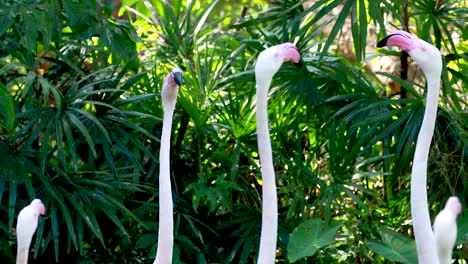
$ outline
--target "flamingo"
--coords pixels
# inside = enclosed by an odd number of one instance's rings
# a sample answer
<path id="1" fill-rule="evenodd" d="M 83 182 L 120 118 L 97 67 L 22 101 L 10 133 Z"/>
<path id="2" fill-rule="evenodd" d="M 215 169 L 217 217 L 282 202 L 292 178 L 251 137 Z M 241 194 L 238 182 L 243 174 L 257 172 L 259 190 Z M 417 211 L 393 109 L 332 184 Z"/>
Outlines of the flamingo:
<path id="1" fill-rule="evenodd" d="M 434 131 L 438 105 L 438 100 L 442 68 L 442 60 L 440 51 L 432 45 L 405 31 L 398 30 L 394 32 L 378 42 L 377 47 L 392 46 L 396 46 L 407 52 L 412 58 L 421 68 L 426 78 L 428 87 L 425 111 L 424 116 L 417 140 L 415 152 L 412 165 L 410 194 L 411 212 L 413 220 L 413 226 L 417 249 L 419 263 L 430 264 L 438 262 L 435 237 L 432 231 L 428 207 L 426 183 L 427 179 L 427 167 L 429 151 L 432 138 Z"/>
<path id="2" fill-rule="evenodd" d="M 462 206 L 457 196 L 453 196 L 448 199 L 444 208 L 436 217 L 433 224 L 433 228 L 439 260 L 440 264 L 450 264 L 452 259 L 452 252 L 457 236 L 457 227 L 456 220 L 457 216 L 461 213 Z"/>
<path id="3" fill-rule="evenodd" d="M 16 264 L 27 264 L 28 260 L 29 252 L 29 248 L 34 234 L 37 228 L 39 215 L 45 215 L 45 207 L 40 199 L 34 199 L 29 205 L 23 208 L 20 212 L 18 216 L 16 229 L 17 243 L 17 255 Z"/>
<path id="4" fill-rule="evenodd" d="M 267 101 L 269 88 L 273 77 L 283 63 L 289 61 L 298 63 L 300 59 L 300 55 L 296 47 L 291 43 L 283 43 L 266 49 L 259 54 L 255 67 L 256 89 L 256 111 L 257 135 L 261 172 L 263 184 L 262 185 L 262 219 L 260 243 L 258 259 L 258 264 L 273 264 L 275 261 L 276 251 L 278 210 L 275 177 L 273 165 L 271 144 L 269 133 L 267 107 Z"/>
<path id="5" fill-rule="evenodd" d="M 173 206 L 171 185 L 170 176 L 170 147 L 172 120 L 179 88 L 182 83 L 182 71 L 176 68 L 171 71 L 164 79 L 161 93 L 162 99 L 162 103 L 164 112 L 160 151 L 160 163 L 159 186 L 159 202 L 160 206 L 159 213 L 159 219 L 158 242 L 156 257 L 154 264 L 165 264 L 172 263 L 172 256 L 174 239 L 173 234 Z"/>

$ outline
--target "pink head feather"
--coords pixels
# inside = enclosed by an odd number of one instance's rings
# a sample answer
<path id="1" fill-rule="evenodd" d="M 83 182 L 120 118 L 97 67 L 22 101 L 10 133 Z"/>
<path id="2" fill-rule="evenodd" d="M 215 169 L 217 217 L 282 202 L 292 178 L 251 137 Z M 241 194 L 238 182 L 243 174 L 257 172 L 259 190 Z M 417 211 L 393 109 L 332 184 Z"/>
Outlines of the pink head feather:
<path id="1" fill-rule="evenodd" d="M 444 209 L 446 209 L 453 213 L 456 216 L 461 213 L 462 209 L 462 206 L 460 201 L 458 197 L 454 196 L 451 196 L 447 201 Z"/>
<path id="2" fill-rule="evenodd" d="M 422 46 L 421 41 L 421 40 L 414 35 L 405 31 L 399 30 L 397 30 L 380 41 L 378 42 L 377 47 L 390 46 L 396 46 L 407 52 L 408 52 L 414 49 Z"/>
<path id="3" fill-rule="evenodd" d="M 255 76 L 257 84 L 257 87 L 265 87 L 267 91 L 274 74 L 278 71 L 283 63 L 289 61 L 295 63 L 299 63 L 301 57 L 295 45 L 289 42 L 278 44 L 279 45 L 272 46 L 262 51 L 258 56 L 255 66 Z"/>
<path id="4" fill-rule="evenodd" d="M 180 69 L 176 68 L 174 68 L 163 80 L 166 85 L 171 88 L 175 88 L 181 85 L 181 80 L 180 78 L 180 83 L 179 81 L 179 77 L 182 72 Z M 177 83 L 178 81 L 179 83 Z M 177 75 L 179 76 L 176 76 Z"/>
<path id="5" fill-rule="evenodd" d="M 35 199 L 31 202 L 30 206 L 36 211 L 38 215 L 45 215 L 45 207 L 41 200 L 39 199 Z"/>
<path id="6" fill-rule="evenodd" d="M 295 63 L 299 63 L 301 57 L 295 45 L 289 42 L 288 42 L 278 45 L 278 49 L 281 51 L 281 55 L 282 55 L 285 62 L 289 62 L 288 61 Z"/>

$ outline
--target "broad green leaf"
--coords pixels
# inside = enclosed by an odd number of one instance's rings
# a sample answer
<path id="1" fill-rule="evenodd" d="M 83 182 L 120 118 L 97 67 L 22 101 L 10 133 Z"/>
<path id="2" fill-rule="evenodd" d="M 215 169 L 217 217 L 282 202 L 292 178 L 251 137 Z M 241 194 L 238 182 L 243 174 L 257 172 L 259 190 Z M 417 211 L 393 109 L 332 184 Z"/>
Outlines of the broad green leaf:
<path id="1" fill-rule="evenodd" d="M 322 219 L 313 219 L 304 222 L 299 225 L 293 232 L 290 237 L 287 249 L 288 251 L 288 259 L 291 263 L 301 259 L 305 257 L 313 256 L 319 249 L 335 242 L 335 236 L 338 230 L 341 226 L 341 224 L 332 224 L 327 226 L 322 224 Z"/>
<path id="2" fill-rule="evenodd" d="M 38 30 L 34 13 L 34 12 L 38 10 L 28 10 L 24 9 L 22 13 L 22 15 L 24 20 L 24 24 L 25 34 L 23 34 L 23 41 L 24 45 L 28 52 L 33 52 L 37 43 L 36 42 L 38 35 Z"/>
<path id="3" fill-rule="evenodd" d="M 147 233 L 142 235 L 141 235 L 136 242 L 135 249 L 138 249 L 147 248 L 152 245 L 156 244 L 157 239 L 158 235 L 155 233 Z"/>
<path id="4" fill-rule="evenodd" d="M 368 247 L 379 255 L 391 261 L 398 262 L 406 264 L 411 264 L 418 263 L 417 259 L 417 255 L 415 241 L 400 234 L 389 230 L 385 230 L 381 232 L 382 241 L 368 241 L 367 244 Z"/>
<path id="5" fill-rule="evenodd" d="M 457 221 L 457 237 L 456 244 L 466 244 L 468 241 L 468 215 L 464 214 L 466 215 L 462 215 L 458 216 Z"/>
<path id="6" fill-rule="evenodd" d="M 14 128 L 15 121 L 14 102 L 13 98 L 9 93 L 5 86 L 2 84 L 0 84 L 0 126 L 6 129 L 10 132 L 12 132 Z"/>
<path id="7" fill-rule="evenodd" d="M 7 31 L 12 25 L 16 16 L 17 12 L 15 12 L 15 9 L 16 7 L 5 8 L 3 5 L 1 10 L 0 8 L 0 21 L 2 21 L 2 23 L 0 23 L 0 36 L 1 36 L 7 32 Z"/>

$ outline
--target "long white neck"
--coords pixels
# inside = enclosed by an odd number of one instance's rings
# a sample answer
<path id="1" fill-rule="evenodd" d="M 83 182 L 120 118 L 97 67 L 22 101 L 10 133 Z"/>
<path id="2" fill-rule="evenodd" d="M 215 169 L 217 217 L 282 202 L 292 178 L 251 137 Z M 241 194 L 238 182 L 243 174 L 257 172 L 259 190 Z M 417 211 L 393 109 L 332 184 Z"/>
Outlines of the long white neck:
<path id="1" fill-rule="evenodd" d="M 277 235 L 278 209 L 275 177 L 273 165 L 272 152 L 269 132 L 267 107 L 268 105 L 268 93 L 271 79 L 257 83 L 256 102 L 256 110 L 257 136 L 261 170 L 262 178 L 262 219 L 261 234 L 258 261 L 257 264 L 271 264 L 275 263 Z"/>
<path id="2" fill-rule="evenodd" d="M 21 210 L 19 214 L 16 227 L 17 245 L 17 255 L 16 264 L 27 264 L 28 260 L 29 252 L 30 245 L 34 234 L 37 228 L 39 215 L 36 213 L 34 208 L 30 205 Z"/>
<path id="3" fill-rule="evenodd" d="M 160 153 L 160 163 L 159 186 L 159 219 L 158 242 L 156 258 L 153 264 L 167 264 L 172 263 L 173 243 L 174 243 L 173 230 L 173 208 L 172 193 L 170 177 L 170 151 L 171 133 L 173 114 L 175 106 L 175 101 L 164 104 L 164 111 L 163 126 L 161 138 Z"/>
<path id="4" fill-rule="evenodd" d="M 17 253 L 16 264 L 27 264 L 28 260 L 29 250 L 30 243 L 31 241 L 30 239 L 28 244 L 27 242 L 27 245 L 18 245 Z"/>
<path id="5" fill-rule="evenodd" d="M 451 264 L 452 262 L 452 249 L 449 249 L 449 250 L 441 252 L 440 250 L 438 251 L 439 257 L 439 264 Z"/>
<path id="6" fill-rule="evenodd" d="M 446 209 L 444 209 L 437 215 L 434 221 L 434 233 L 440 264 L 450 264 L 452 261 L 452 256 L 453 248 L 455 244 L 457 236 L 457 228 L 456 217 L 453 213 Z"/>
<path id="7" fill-rule="evenodd" d="M 438 258 L 436 248 L 435 239 L 432 231 L 428 207 L 427 192 L 427 173 L 428 159 L 431 142 L 433 136 L 437 113 L 440 82 L 440 76 L 426 75 L 428 87 L 426 104 L 423 121 L 421 127 L 418 137 L 412 166 L 411 187 L 411 208 L 414 232 L 417 248 L 419 263 L 424 264 L 438 263 Z"/>

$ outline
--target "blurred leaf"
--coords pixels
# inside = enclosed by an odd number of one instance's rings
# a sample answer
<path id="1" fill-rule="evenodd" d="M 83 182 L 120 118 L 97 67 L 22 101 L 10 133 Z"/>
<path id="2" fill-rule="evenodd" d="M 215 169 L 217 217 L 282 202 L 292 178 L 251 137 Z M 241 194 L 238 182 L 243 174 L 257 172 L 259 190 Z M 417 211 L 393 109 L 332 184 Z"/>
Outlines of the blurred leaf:
<path id="1" fill-rule="evenodd" d="M 152 245 L 156 244 L 157 238 L 157 234 L 155 233 L 146 233 L 139 237 L 135 245 L 135 249 L 139 249 L 146 248 Z"/>
<path id="2" fill-rule="evenodd" d="M 466 244 L 468 240 L 468 215 L 459 215 L 457 219 L 457 236 L 456 245 L 462 244 Z"/>
<path id="3" fill-rule="evenodd" d="M 382 240 L 380 241 L 369 241 L 366 243 L 369 248 L 374 251 L 379 255 L 384 257 L 388 260 L 408 264 L 412 264 L 417 263 L 417 255 L 415 241 L 400 234 L 393 231 L 388 230 L 384 230 L 380 233 Z"/>
<path id="4" fill-rule="evenodd" d="M 335 237 L 338 230 L 342 225 L 340 222 L 339 224 L 323 225 L 321 219 L 312 219 L 302 223 L 291 233 L 288 245 L 288 260 L 292 263 L 303 258 L 315 255 L 316 252 L 321 248 L 335 242 Z"/>
<path id="5" fill-rule="evenodd" d="M 15 124 L 15 123 L 14 100 L 6 88 L 3 84 L 0 84 L 0 105 L 1 103 L 0 112 L 0 126 L 6 129 L 10 132 L 12 132 L 14 128 Z"/>

